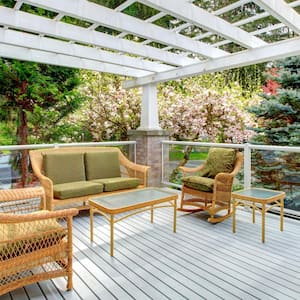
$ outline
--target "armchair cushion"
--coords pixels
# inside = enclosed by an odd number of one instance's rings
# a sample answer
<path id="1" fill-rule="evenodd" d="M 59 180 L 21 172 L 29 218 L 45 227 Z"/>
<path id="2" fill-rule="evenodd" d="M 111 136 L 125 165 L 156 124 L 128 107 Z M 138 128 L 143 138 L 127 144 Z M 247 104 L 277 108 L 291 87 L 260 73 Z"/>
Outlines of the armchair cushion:
<path id="1" fill-rule="evenodd" d="M 50 178 L 53 182 L 53 184 L 60 184 L 68 182 L 83 181 L 85 180 L 84 153 L 44 153 L 43 156 L 43 160 L 45 175 Z"/>
<path id="2" fill-rule="evenodd" d="M 209 178 L 205 177 L 195 176 L 185 176 L 187 177 L 183 177 L 182 180 L 185 186 L 186 186 L 193 189 L 206 192 L 213 192 L 214 183 L 214 179 Z"/>
<path id="3" fill-rule="evenodd" d="M 210 148 L 208 155 L 208 157 L 206 161 L 205 166 L 201 171 L 199 175 L 200 176 L 211 178 L 215 178 L 215 176 L 219 173 L 229 173 L 233 171 L 236 157 L 236 153 L 235 149 L 223 148 Z"/>
<path id="4" fill-rule="evenodd" d="M 87 180 L 92 180 L 97 179 L 108 178 L 121 177 L 120 170 L 120 166 L 118 152 L 86 152 L 84 157 L 85 161 L 86 174 Z"/>
<path id="5" fill-rule="evenodd" d="M 96 194 L 103 192 L 103 185 L 100 183 L 91 182 L 85 181 L 76 181 L 78 182 L 73 182 L 58 184 L 53 185 L 53 190 L 55 198 L 62 199 L 66 199 L 70 198 L 83 196 L 87 195 Z"/>
<path id="6" fill-rule="evenodd" d="M 104 190 L 105 192 L 109 192 L 123 189 L 136 188 L 139 184 L 140 182 L 138 178 L 130 178 L 120 177 L 116 177 L 114 178 L 110 178 L 94 180 L 92 181 L 95 182 L 100 183 L 104 185 Z"/>
<path id="7" fill-rule="evenodd" d="M 44 219 L 40 220 L 18 223 L 14 223 L 0 224 L 1 228 L 0 241 L 0 254 L 1 260 L 10 259 L 8 258 L 16 257 L 22 254 L 27 253 L 41 249 L 47 247 L 52 246 L 60 242 L 62 238 L 66 235 L 64 228 L 54 219 Z M 46 214 L 48 211 L 38 211 L 31 214 Z"/>

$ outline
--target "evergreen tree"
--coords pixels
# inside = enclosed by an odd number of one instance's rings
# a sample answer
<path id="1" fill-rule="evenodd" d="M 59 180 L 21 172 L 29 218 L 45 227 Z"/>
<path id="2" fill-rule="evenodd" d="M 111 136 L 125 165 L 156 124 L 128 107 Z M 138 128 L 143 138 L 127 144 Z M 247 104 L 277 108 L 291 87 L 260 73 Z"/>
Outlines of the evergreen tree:
<path id="1" fill-rule="evenodd" d="M 33 132 L 40 128 L 53 128 L 58 128 L 59 122 L 70 113 L 75 111 L 80 105 L 82 101 L 82 97 L 76 89 L 80 82 L 78 74 L 78 70 L 73 69 L 21 61 L 0 58 L 0 121 L 7 123 L 10 130 L 14 127 L 15 131 L 16 143 L 20 145 L 24 145 L 28 144 L 28 138 L 36 133 Z M 21 159 L 22 173 L 22 182 L 25 186 L 27 176 L 28 150 L 23 150 Z M 47 142 L 51 141 L 51 137 L 44 138 L 39 142 Z"/>
<path id="2" fill-rule="evenodd" d="M 300 140 L 299 136 L 300 128 L 300 56 L 292 57 L 276 62 L 274 67 L 278 70 L 276 74 L 269 74 L 268 79 L 278 82 L 279 86 L 276 93 L 272 95 L 264 93 L 262 95 L 264 99 L 259 106 L 255 106 L 249 109 L 256 115 L 258 121 L 259 127 L 254 130 L 258 133 L 253 140 L 254 143 L 259 143 L 275 145 L 294 146 L 300 145 Z"/>
<path id="3" fill-rule="evenodd" d="M 263 99 L 259 106 L 254 106 L 249 110 L 255 114 L 259 128 L 254 129 L 257 133 L 252 140 L 253 143 L 264 144 L 288 146 L 300 146 L 300 56 L 287 58 L 274 63 L 267 76 L 267 82 L 272 82 L 273 88 L 265 91 L 262 95 Z M 285 207 L 291 209 L 300 211 L 300 202 L 299 173 L 300 157 L 299 153 L 275 151 L 253 151 L 252 156 L 253 166 L 254 170 L 253 175 L 255 177 L 254 181 L 256 185 L 262 185 L 263 187 L 286 191 Z"/>

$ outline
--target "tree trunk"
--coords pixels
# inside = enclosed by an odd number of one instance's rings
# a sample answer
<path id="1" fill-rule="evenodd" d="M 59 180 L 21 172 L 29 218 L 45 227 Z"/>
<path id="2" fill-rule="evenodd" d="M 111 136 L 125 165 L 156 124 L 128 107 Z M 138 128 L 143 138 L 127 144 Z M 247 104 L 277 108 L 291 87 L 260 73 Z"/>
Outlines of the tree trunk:
<path id="1" fill-rule="evenodd" d="M 177 176 L 179 172 L 179 167 L 184 166 L 187 162 L 189 159 L 190 154 L 193 148 L 193 146 L 187 146 L 184 153 L 184 157 L 182 159 L 176 167 L 172 172 L 169 177 L 171 182 L 176 182 Z"/>
<path id="2" fill-rule="evenodd" d="M 21 108 L 20 107 L 19 115 L 19 119 L 20 123 L 18 127 L 17 132 L 18 144 L 21 145 L 27 145 L 28 143 L 28 129 L 27 116 L 25 111 Z M 22 171 L 21 178 L 21 182 L 23 188 L 26 184 L 27 182 L 28 166 L 28 151 L 27 149 L 21 151 L 21 173 Z"/>

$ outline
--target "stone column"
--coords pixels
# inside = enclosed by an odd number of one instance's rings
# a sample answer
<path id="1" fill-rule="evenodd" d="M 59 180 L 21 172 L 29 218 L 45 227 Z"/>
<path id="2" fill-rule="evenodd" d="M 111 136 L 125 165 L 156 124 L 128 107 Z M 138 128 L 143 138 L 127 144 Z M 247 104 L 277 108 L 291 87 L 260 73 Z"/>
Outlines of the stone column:
<path id="1" fill-rule="evenodd" d="M 161 141 L 169 139 L 169 132 L 164 130 L 138 130 L 140 129 L 128 131 L 129 139 L 137 142 L 137 154 L 136 152 L 137 163 L 140 164 L 147 165 L 151 167 L 149 174 L 148 182 L 148 186 L 158 187 L 161 185 L 162 175 L 162 148 Z M 169 158 L 168 157 L 164 157 L 164 160 Z"/>

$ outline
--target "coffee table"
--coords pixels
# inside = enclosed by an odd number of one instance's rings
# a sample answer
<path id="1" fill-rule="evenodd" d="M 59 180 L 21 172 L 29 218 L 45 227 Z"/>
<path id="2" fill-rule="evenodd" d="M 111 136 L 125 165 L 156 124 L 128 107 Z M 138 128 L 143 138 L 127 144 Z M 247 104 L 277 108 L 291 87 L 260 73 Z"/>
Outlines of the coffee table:
<path id="1" fill-rule="evenodd" d="M 280 231 L 283 231 L 283 222 L 284 204 L 285 192 L 260 188 L 251 188 L 232 192 L 232 201 L 233 211 L 232 230 L 234 234 L 236 231 L 236 206 L 247 206 L 252 207 L 252 222 L 255 223 L 255 210 L 261 211 L 262 217 L 262 242 L 265 243 L 265 215 L 267 211 L 274 207 L 280 207 Z M 267 203 L 269 206 L 267 207 Z"/>
<path id="2" fill-rule="evenodd" d="M 150 220 L 153 224 L 154 214 L 154 209 L 166 207 L 173 207 L 174 214 L 173 217 L 173 231 L 176 232 L 176 215 L 178 194 L 158 188 L 146 188 L 123 192 L 89 199 L 90 213 L 90 238 L 93 242 L 94 218 L 94 213 L 101 213 L 110 224 L 110 255 L 114 256 L 114 224 L 131 216 L 145 211 L 150 210 Z M 121 213 L 128 213 L 118 218 L 116 220 L 114 216 Z"/>

